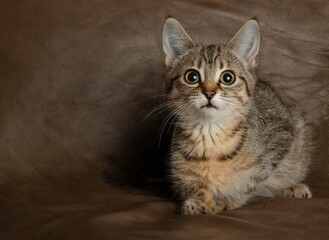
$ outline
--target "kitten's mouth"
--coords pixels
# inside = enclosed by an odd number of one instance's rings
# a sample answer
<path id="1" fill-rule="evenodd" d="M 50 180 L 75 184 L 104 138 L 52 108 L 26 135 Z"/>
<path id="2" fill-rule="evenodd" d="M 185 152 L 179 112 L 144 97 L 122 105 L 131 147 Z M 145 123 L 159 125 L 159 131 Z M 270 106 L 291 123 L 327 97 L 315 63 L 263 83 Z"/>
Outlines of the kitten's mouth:
<path id="1" fill-rule="evenodd" d="M 213 105 L 209 102 L 207 104 L 201 107 L 202 108 L 213 108 L 217 109 L 217 107 Z"/>

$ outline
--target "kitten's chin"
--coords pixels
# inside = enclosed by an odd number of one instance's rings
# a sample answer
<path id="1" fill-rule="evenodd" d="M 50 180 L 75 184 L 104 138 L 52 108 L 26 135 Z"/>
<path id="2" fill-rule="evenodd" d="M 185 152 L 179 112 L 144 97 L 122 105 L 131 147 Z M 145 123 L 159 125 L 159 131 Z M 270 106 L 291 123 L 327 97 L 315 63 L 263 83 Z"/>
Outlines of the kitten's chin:
<path id="1" fill-rule="evenodd" d="M 199 119 L 202 118 L 206 121 L 209 122 L 215 122 L 222 121 L 232 114 L 231 109 L 229 108 L 217 106 L 213 106 L 215 107 L 200 107 L 199 110 L 200 116 L 199 114 Z"/>
<path id="2" fill-rule="evenodd" d="M 215 109 L 219 109 L 217 107 L 210 103 L 206 103 L 208 104 L 202 106 L 201 109 L 203 108 L 207 109 L 211 109 L 211 108 Z"/>
<path id="3" fill-rule="evenodd" d="M 203 115 L 207 118 L 218 118 L 218 117 L 220 114 L 220 112 L 218 108 L 214 106 L 205 106 L 200 109 Z"/>

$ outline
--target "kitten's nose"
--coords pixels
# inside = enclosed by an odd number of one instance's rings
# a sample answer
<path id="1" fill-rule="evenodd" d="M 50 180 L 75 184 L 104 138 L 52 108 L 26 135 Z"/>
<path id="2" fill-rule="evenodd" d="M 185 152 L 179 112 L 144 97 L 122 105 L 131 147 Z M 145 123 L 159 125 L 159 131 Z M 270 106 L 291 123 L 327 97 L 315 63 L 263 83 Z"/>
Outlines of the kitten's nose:
<path id="1" fill-rule="evenodd" d="M 203 93 L 208 100 L 210 100 L 215 96 L 216 92 L 212 91 L 207 91 L 203 92 Z"/>

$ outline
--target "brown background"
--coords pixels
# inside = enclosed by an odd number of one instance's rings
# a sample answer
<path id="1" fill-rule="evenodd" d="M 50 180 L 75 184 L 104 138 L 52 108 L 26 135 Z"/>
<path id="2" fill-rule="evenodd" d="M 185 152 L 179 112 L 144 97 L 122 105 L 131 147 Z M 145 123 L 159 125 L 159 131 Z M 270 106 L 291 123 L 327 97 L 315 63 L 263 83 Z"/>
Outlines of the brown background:
<path id="1" fill-rule="evenodd" d="M 329 4 L 327 0 L 293 1 L 266 1 L 256 0 L 240 1 L 188 0 L 182 1 L 120 0 L 75 0 L 58 1 L 52 0 L 2 0 L 0 6 L 0 239 L 256 239 L 325 239 L 329 237 L 329 145 Z M 246 20 L 256 16 L 260 24 L 262 41 L 259 58 L 259 76 L 271 82 L 288 103 L 300 105 L 314 128 L 316 143 L 311 172 L 307 181 L 312 188 L 314 199 L 257 199 L 248 206 L 216 216 L 179 216 L 177 204 L 166 194 L 167 185 L 156 182 L 162 181 L 166 147 L 166 138 L 162 142 L 159 150 L 157 136 L 164 114 L 156 114 L 143 121 L 144 117 L 161 102 L 164 57 L 161 44 L 162 25 L 167 14 L 177 18 L 196 42 L 213 43 L 226 43 Z M 126 184 L 120 188 L 112 183 Z"/>

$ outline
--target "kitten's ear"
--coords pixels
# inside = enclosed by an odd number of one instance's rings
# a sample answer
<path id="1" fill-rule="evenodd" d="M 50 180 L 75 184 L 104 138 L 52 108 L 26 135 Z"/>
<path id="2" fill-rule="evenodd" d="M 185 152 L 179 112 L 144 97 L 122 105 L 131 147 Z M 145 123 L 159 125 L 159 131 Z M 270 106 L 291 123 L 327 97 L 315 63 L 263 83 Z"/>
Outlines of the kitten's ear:
<path id="1" fill-rule="evenodd" d="M 166 55 L 165 64 L 167 67 L 171 66 L 174 60 L 179 56 L 183 54 L 189 49 L 195 46 L 195 44 L 193 41 L 183 28 L 179 23 L 178 21 L 171 17 L 167 18 L 164 24 L 162 41 L 163 43 L 163 48 L 164 52 Z"/>
<path id="2" fill-rule="evenodd" d="M 257 57 L 259 49 L 260 43 L 260 32 L 258 23 L 256 20 L 252 19 L 245 23 L 242 27 L 237 33 L 230 41 L 227 45 L 227 47 L 231 49 L 239 58 L 248 62 L 252 67 L 256 67 L 257 63 Z"/>

